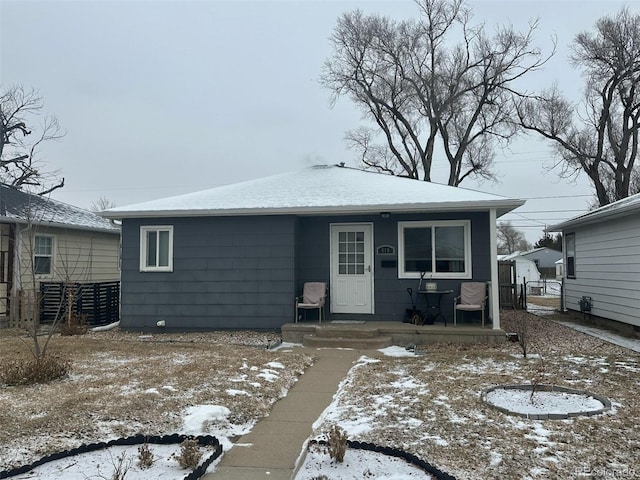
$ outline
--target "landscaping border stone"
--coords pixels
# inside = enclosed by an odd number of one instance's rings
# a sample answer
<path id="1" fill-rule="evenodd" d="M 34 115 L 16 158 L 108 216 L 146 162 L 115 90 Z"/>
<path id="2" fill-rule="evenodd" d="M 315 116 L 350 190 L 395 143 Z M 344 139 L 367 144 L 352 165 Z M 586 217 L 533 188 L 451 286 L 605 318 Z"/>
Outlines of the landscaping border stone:
<path id="1" fill-rule="evenodd" d="M 512 411 L 506 408 L 493 404 L 487 400 L 487 395 L 491 392 L 499 389 L 506 390 L 512 390 L 533 391 L 535 385 L 529 384 L 518 384 L 516 385 L 499 385 L 490 387 L 483 390 L 480 394 L 480 400 L 492 408 L 507 414 L 513 415 L 535 420 L 562 420 L 572 418 L 579 416 L 592 416 L 601 414 L 611 409 L 611 403 L 606 397 L 583 390 L 574 389 L 560 386 L 545 384 L 535 386 L 536 391 L 556 392 L 560 392 L 586 396 L 591 397 L 603 404 L 603 409 L 562 413 L 531 414 Z"/>
<path id="2" fill-rule="evenodd" d="M 348 447 L 353 449 L 370 451 L 397 458 L 401 458 L 425 472 L 433 476 L 438 480 L 456 480 L 454 477 L 440 470 L 429 463 L 410 453 L 394 448 L 381 446 L 371 443 L 347 440 Z M 309 444 L 315 444 L 327 446 L 328 442 L 325 440 L 311 440 Z"/>
<path id="3" fill-rule="evenodd" d="M 209 435 L 194 435 L 172 434 L 173 435 L 156 436 L 138 435 L 117 439 L 107 442 L 100 442 L 82 445 L 72 449 L 54 453 L 46 456 L 30 464 L 4 471 L 0 471 L 0 479 L 8 478 L 28 472 L 46 463 L 77 455 L 105 449 L 115 446 L 128 446 L 142 444 L 146 443 L 166 445 L 182 443 L 186 439 L 193 438 L 197 440 L 199 445 L 204 446 L 211 446 L 216 447 L 214 451 L 208 458 L 192 471 L 185 476 L 183 480 L 197 480 L 204 476 L 207 469 L 211 464 L 215 460 L 222 454 L 222 446 L 216 437 Z"/>

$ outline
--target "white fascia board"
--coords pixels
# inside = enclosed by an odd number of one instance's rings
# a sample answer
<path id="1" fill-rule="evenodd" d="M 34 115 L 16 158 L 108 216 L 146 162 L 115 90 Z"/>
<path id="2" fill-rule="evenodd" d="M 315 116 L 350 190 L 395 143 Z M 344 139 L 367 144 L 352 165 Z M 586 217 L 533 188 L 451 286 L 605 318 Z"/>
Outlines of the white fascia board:
<path id="1" fill-rule="evenodd" d="M 165 210 L 142 210 L 136 211 L 116 210 L 101 212 L 101 217 L 113 219 L 140 218 L 179 217 L 215 216 L 247 216 L 270 215 L 300 215 L 305 216 L 316 215 L 347 214 L 351 215 L 358 214 L 366 214 L 386 212 L 393 213 L 432 212 L 455 211 L 488 211 L 495 208 L 500 216 L 524 204 L 523 200 L 507 200 L 505 201 L 455 202 L 408 204 L 379 205 L 337 206 L 327 206 L 268 208 L 229 209 Z"/>
<path id="2" fill-rule="evenodd" d="M 547 230 L 558 232 L 568 228 L 596 223 L 603 221 L 615 219 L 633 214 L 640 213 L 640 202 L 635 194 L 634 196 L 623 199 L 595 210 L 551 226 Z"/>
<path id="3" fill-rule="evenodd" d="M 548 231 L 557 232 L 561 232 L 566 229 L 596 223 L 603 221 L 613 220 L 619 218 L 627 216 L 632 214 L 637 213 L 638 208 L 636 205 L 635 208 L 629 208 L 612 211 L 594 212 L 596 213 L 589 214 L 576 218 L 548 227 Z"/>

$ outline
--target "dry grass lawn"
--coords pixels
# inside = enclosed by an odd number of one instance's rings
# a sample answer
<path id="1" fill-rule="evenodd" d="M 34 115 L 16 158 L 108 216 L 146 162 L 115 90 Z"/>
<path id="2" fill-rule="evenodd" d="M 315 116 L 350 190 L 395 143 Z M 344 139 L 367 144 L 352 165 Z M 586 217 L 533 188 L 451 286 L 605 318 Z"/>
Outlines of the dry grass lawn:
<path id="1" fill-rule="evenodd" d="M 286 392 L 312 361 L 311 356 L 289 353 L 268 352 L 265 348 L 231 345 L 230 341 L 263 344 L 274 335 L 229 334 L 171 335 L 149 338 L 131 334 L 104 332 L 75 337 L 57 337 L 52 340 L 51 353 L 72 359 L 72 371 L 69 378 L 41 385 L 8 387 L 0 384 L 0 470 L 34 461 L 43 455 L 88 442 L 102 441 L 138 433 L 149 434 L 168 434 L 180 431 L 185 410 L 189 405 L 224 405 L 233 412 L 224 424 L 212 426 L 213 430 L 225 432 L 231 436 L 238 433 L 234 425 L 250 424 L 267 415 L 272 404 Z M 28 355 L 28 340 L 4 332 L 0 338 L 0 363 L 16 357 Z"/>
<path id="2" fill-rule="evenodd" d="M 503 313 L 503 328 L 514 332 L 514 322 L 526 322 L 528 329 L 532 352 L 542 354 L 544 361 L 544 382 L 589 391 L 607 396 L 613 403 L 613 412 L 603 415 L 556 421 L 536 421 L 504 414 L 481 402 L 478 397 L 484 388 L 502 384 L 530 384 L 533 378 L 540 374 L 542 362 L 539 358 L 518 358 L 519 348 L 514 342 L 492 347 L 442 345 L 424 348 L 422 356 L 410 358 L 387 358 L 377 363 L 366 363 L 354 369 L 338 400 L 337 413 L 330 421 L 351 425 L 351 430 L 358 432 L 352 439 L 397 447 L 415 454 L 460 479 L 519 479 L 534 478 L 555 479 L 586 478 L 583 474 L 590 473 L 589 478 L 640 478 L 637 460 L 640 456 L 640 355 L 529 314 L 520 311 Z M 317 434 L 327 430 L 327 424 L 319 426 Z"/>
<path id="3" fill-rule="evenodd" d="M 533 296 L 529 295 L 527 299 L 528 304 L 552 308 L 559 310 L 560 308 L 560 296 Z"/>
<path id="4" fill-rule="evenodd" d="M 331 421 L 351 428 L 350 438 L 405 449 L 460 479 L 548 478 L 553 479 L 588 478 L 640 478 L 640 428 L 640 355 L 521 311 L 503 313 L 503 328 L 514 332 L 516 322 L 524 322 L 528 329 L 531 353 L 544 356 L 544 382 L 591 391 L 608 397 L 615 408 L 608 414 L 558 421 L 534 421 L 501 413 L 478 400 L 482 389 L 499 384 L 529 383 L 542 372 L 540 357 L 520 358 L 518 344 L 456 346 L 442 345 L 422 348 L 420 356 L 405 358 L 381 357 L 377 351 L 366 354 L 382 358 L 378 363 L 364 363 L 353 369 L 337 400 L 338 407 Z M 285 392 L 312 361 L 312 356 L 290 352 L 269 352 L 263 348 L 229 345 L 233 342 L 251 343 L 251 333 L 237 334 L 239 338 L 214 334 L 161 336 L 147 339 L 130 334 L 108 332 L 72 338 L 55 338 L 54 351 L 73 359 L 71 377 L 44 385 L 21 387 L 0 386 L 0 469 L 32 461 L 44 454 L 81 443 L 137 433 L 164 434 L 179 431 L 186 406 L 205 404 L 224 405 L 233 411 L 227 423 L 211 426 L 212 431 L 234 435 L 236 425 L 251 423 L 266 415 L 273 403 Z M 0 339 L 0 362 L 26 353 L 23 340 L 7 335 Z M 255 344 L 273 340 L 255 334 Z M 329 424 L 319 426 L 317 433 L 327 432 Z M 275 372 L 277 379 L 266 380 Z"/>

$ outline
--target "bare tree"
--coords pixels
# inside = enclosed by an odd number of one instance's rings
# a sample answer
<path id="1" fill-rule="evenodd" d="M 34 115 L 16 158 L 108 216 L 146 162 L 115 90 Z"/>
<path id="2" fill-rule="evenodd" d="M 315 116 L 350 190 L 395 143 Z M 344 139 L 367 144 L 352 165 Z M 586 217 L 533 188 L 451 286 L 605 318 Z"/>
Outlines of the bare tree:
<path id="1" fill-rule="evenodd" d="M 95 212 L 99 212 L 115 207 L 116 203 L 105 196 L 100 196 L 97 200 L 93 201 L 91 207 L 91 211 Z"/>
<path id="2" fill-rule="evenodd" d="M 93 238 L 86 242 L 73 238 L 78 234 L 71 234 L 57 230 L 56 240 L 54 243 L 52 232 L 46 226 L 54 221 L 55 207 L 50 205 L 49 200 L 41 196 L 23 193 L 21 196 L 24 202 L 21 211 L 21 222 L 17 228 L 15 243 L 16 253 L 16 277 L 14 297 L 19 306 L 15 322 L 26 329 L 32 340 L 31 346 L 32 354 L 36 360 L 43 359 L 47 356 L 47 350 L 54 333 L 66 317 L 69 324 L 74 309 L 64 299 L 66 295 L 70 304 L 76 298 L 75 283 L 88 280 L 92 266 L 93 250 Z M 62 291 L 59 302 L 44 298 L 41 294 L 41 283 L 43 275 L 51 281 L 55 279 L 60 282 Z M 42 336 L 42 325 L 40 317 L 41 308 L 45 302 L 49 304 L 51 317 L 48 332 Z"/>
<path id="3" fill-rule="evenodd" d="M 584 94 L 581 103 L 572 103 L 563 96 L 555 85 L 536 98 L 522 99 L 517 106 L 519 121 L 522 127 L 540 134 L 553 144 L 557 153 L 563 176 L 572 177 L 582 171 L 588 176 L 594 188 L 598 206 L 603 206 L 640 191 L 640 169 L 636 162 L 638 151 L 638 135 L 640 128 L 640 14 L 631 14 L 627 8 L 623 8 L 613 17 L 603 17 L 596 22 L 594 32 L 582 32 L 574 38 L 571 60 L 574 66 L 581 69 L 585 80 Z"/>
<path id="4" fill-rule="evenodd" d="M 531 244 L 526 239 L 523 233 L 515 228 L 510 222 L 500 222 L 497 227 L 498 252 L 501 254 L 510 254 L 519 251 L 526 251 L 531 248 Z"/>
<path id="5" fill-rule="evenodd" d="M 320 83 L 332 92 L 332 102 L 345 95 L 359 106 L 365 119 L 374 122 L 375 128 L 362 127 L 346 133 L 347 143 L 359 152 L 362 163 L 367 167 L 388 173 L 429 181 L 437 147 L 441 147 L 449 164 L 448 185 L 457 185 L 470 176 L 490 179 L 494 177 L 491 167 L 496 143 L 507 143 L 519 131 L 514 119 L 513 95 L 520 95 L 515 85 L 519 78 L 541 67 L 548 60 L 531 44 L 538 22 L 532 22 L 524 33 L 509 27 L 500 27 L 490 36 L 483 26 L 471 26 L 471 13 L 462 0 L 419 0 L 420 19 L 399 22 L 380 15 L 366 15 L 360 10 L 342 14 L 331 38 L 333 53 L 324 65 Z M 452 38 L 463 38 L 457 45 L 452 43 Z M 380 134 L 385 141 L 381 144 L 376 142 Z"/>
<path id="6" fill-rule="evenodd" d="M 38 150 L 45 141 L 61 139 L 64 135 L 56 118 L 46 116 L 37 128 L 32 127 L 36 117 L 40 116 L 44 107 L 43 100 L 35 90 L 26 91 L 20 85 L 0 92 L 0 183 L 20 189 L 28 189 L 40 195 L 46 194 L 64 186 L 64 178 L 58 178 L 56 171 L 47 172 L 41 169 L 43 163 L 38 156 Z"/>

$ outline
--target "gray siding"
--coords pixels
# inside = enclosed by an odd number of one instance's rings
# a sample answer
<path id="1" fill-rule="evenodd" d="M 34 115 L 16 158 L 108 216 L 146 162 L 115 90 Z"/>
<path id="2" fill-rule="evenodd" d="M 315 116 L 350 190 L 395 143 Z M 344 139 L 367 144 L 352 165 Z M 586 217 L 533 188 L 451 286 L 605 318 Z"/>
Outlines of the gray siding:
<path id="1" fill-rule="evenodd" d="M 416 214 L 396 215 L 384 220 L 379 215 L 304 217 L 282 216 L 260 217 L 213 217 L 150 219 L 124 219 L 122 233 L 122 293 L 121 324 L 123 328 L 152 331 L 157 329 L 156 321 L 165 320 L 166 330 L 249 329 L 275 329 L 294 320 L 294 298 L 301 293 L 304 281 L 321 281 L 330 283 L 330 224 L 335 223 L 373 222 L 373 246 L 390 245 L 398 247 L 397 222 L 417 220 L 425 221 L 471 219 L 472 263 L 473 281 L 490 281 L 489 215 L 485 213 L 468 214 L 452 213 L 424 215 Z M 330 315 L 330 297 L 327 304 L 327 318 L 402 321 L 410 303 L 406 287 L 416 288 L 418 280 L 398 279 L 398 268 L 383 268 L 382 260 L 397 260 L 397 256 L 374 256 L 374 297 L 375 313 L 371 315 Z M 139 272 L 140 230 L 141 225 L 170 225 L 174 227 L 173 272 Z M 440 287 L 458 292 L 461 279 L 437 280 Z M 451 321 L 453 295 L 443 297 L 443 312 Z"/>
<path id="2" fill-rule="evenodd" d="M 472 263 L 473 281 L 490 281 L 491 265 L 489 245 L 489 213 L 464 214 L 459 212 L 449 214 L 408 214 L 404 215 L 393 214 L 386 220 L 379 216 L 303 217 L 298 219 L 297 291 L 300 295 L 304 281 L 322 281 L 330 283 L 330 223 L 373 222 L 373 237 L 374 249 L 382 245 L 393 245 L 396 250 L 396 256 L 378 256 L 374 254 L 374 299 L 375 311 L 374 315 L 331 314 L 329 306 L 331 299 L 327 298 L 327 319 L 355 319 L 385 321 L 403 321 L 405 314 L 405 309 L 411 307 L 407 290 L 408 286 L 416 290 L 419 280 L 398 278 L 398 268 L 382 267 L 382 260 L 397 260 L 398 238 L 397 221 L 426 221 L 471 219 Z M 440 288 L 454 290 L 454 294 L 444 296 L 442 300 L 442 311 L 449 321 L 453 321 L 453 298 L 459 291 L 460 280 L 447 280 L 437 279 Z M 425 305 L 421 303 L 418 307 Z"/>
<path id="3" fill-rule="evenodd" d="M 640 216 L 636 215 L 564 231 L 564 234 L 575 233 L 575 243 L 576 279 L 565 279 L 566 304 L 567 308 L 579 311 L 578 301 L 585 295 L 593 298 L 593 315 L 633 325 L 640 326 Z"/>
<path id="4" fill-rule="evenodd" d="M 294 248 L 294 217 L 282 216 L 278 217 L 226 217 L 147 219 L 126 219 L 123 223 L 122 254 L 122 302 L 121 315 L 123 328 L 151 330 L 156 329 L 156 321 L 165 320 L 167 330 L 199 330 L 229 328 L 276 329 L 293 318 L 295 287 Z M 139 272 L 140 225 L 174 225 L 173 256 L 173 272 Z"/>

